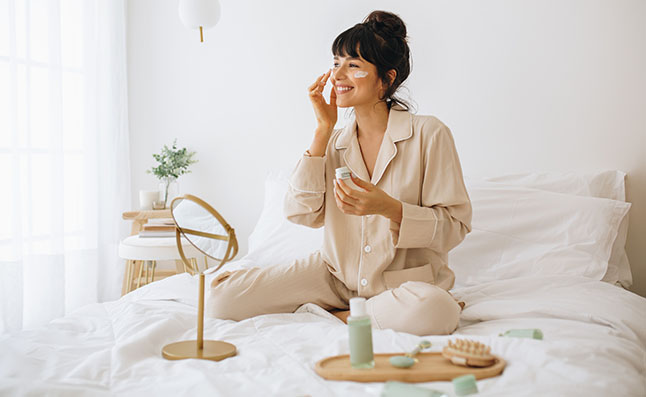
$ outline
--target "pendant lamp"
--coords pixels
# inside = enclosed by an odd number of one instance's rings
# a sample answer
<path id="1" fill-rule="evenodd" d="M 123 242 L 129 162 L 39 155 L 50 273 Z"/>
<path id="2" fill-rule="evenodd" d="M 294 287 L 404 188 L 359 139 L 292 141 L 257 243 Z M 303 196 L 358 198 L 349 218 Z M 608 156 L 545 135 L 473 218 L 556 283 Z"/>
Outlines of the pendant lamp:
<path id="1" fill-rule="evenodd" d="M 184 25 L 191 29 L 200 29 L 200 41 L 203 42 L 203 29 L 206 29 L 215 26 L 219 20 L 221 14 L 219 0 L 179 0 L 179 16 Z"/>

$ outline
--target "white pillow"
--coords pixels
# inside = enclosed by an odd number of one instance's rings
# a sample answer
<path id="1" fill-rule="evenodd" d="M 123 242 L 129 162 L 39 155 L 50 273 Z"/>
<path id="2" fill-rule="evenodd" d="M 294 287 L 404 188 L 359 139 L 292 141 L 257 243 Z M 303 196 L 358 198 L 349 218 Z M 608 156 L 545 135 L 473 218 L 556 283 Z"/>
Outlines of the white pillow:
<path id="1" fill-rule="evenodd" d="M 480 178 L 487 181 L 528 187 L 555 192 L 612 199 L 613 200 L 625 201 L 625 181 L 626 173 L 618 170 L 609 170 L 596 173 L 554 172 L 546 172 L 520 173 Z"/>
<path id="2" fill-rule="evenodd" d="M 323 228 L 315 229 L 289 222 L 283 212 L 283 204 L 288 185 L 289 172 L 283 171 L 273 171 L 268 174 L 265 181 L 265 192 L 263 209 L 256 225 L 248 240 L 249 252 L 242 259 L 250 260 L 255 266 L 267 266 L 291 262 L 296 259 L 302 258 L 321 248 L 323 240 Z"/>
<path id="3" fill-rule="evenodd" d="M 632 204 L 616 200 L 559 193 L 469 178 L 464 178 L 473 208 L 472 230 L 462 243 L 449 252 L 449 265 L 456 275 L 456 286 L 468 286 L 495 280 L 535 275 L 576 275 L 601 280 L 607 271 L 609 257 L 621 223 Z"/>
<path id="4" fill-rule="evenodd" d="M 594 173 L 556 172 L 528 173 L 521 173 L 481 178 L 487 181 L 528 187 L 562 193 L 603 198 L 625 201 L 625 183 L 626 173 L 618 170 L 608 170 Z M 608 262 L 608 269 L 602 280 L 614 284 L 618 284 L 625 288 L 629 288 L 632 284 L 632 274 L 625 247 L 627 236 L 629 220 L 629 215 L 625 216 L 620 225 L 617 236 L 614 242 L 610 258 Z"/>
<path id="5" fill-rule="evenodd" d="M 520 214 L 514 222 L 506 226 L 509 230 L 522 229 L 522 222 L 542 211 L 550 217 L 539 216 L 541 222 L 530 225 L 538 237 L 544 236 L 553 239 L 542 247 L 540 237 L 536 241 L 528 240 L 520 259 L 540 255 L 553 255 L 561 251 L 566 259 L 572 250 L 578 261 L 559 266 L 543 261 L 538 264 L 546 271 L 551 268 L 560 274 L 585 274 L 597 278 L 607 265 L 603 263 L 606 256 L 603 246 L 608 244 L 608 240 L 618 240 L 616 221 L 623 225 L 628 217 L 626 213 L 631 204 L 576 195 L 585 192 L 593 192 L 611 197 L 621 197 L 622 188 L 616 188 L 621 184 L 609 177 L 605 178 L 591 177 L 588 184 L 570 183 L 569 180 L 581 180 L 580 176 L 563 174 L 550 174 L 532 178 L 530 174 L 516 174 L 516 176 L 496 177 L 499 181 L 506 177 L 505 183 L 527 183 L 538 182 L 542 188 L 551 188 L 575 195 L 552 193 L 535 189 L 514 188 L 501 182 L 493 183 L 464 177 L 469 191 L 474 209 L 474 224 L 488 230 L 501 226 L 510 204 L 526 194 L 524 205 L 515 207 L 529 212 Z M 323 228 L 314 229 L 288 222 L 283 212 L 283 200 L 287 190 L 289 171 L 275 171 L 268 174 L 265 183 L 264 207 L 257 223 L 249 238 L 249 253 L 243 258 L 256 266 L 266 266 L 290 262 L 308 255 L 321 247 L 323 239 Z M 464 241 L 449 253 L 449 265 L 456 273 L 456 286 L 470 278 L 475 283 L 479 274 L 491 278 L 491 271 L 498 272 L 500 277 L 507 278 L 505 262 L 495 269 L 488 270 L 487 265 L 499 263 L 493 260 L 485 261 L 496 247 L 505 245 L 497 234 L 475 230 L 468 234 Z M 567 233 L 566 225 L 569 222 L 579 241 L 585 239 L 584 227 L 593 227 L 592 240 L 584 244 L 579 253 L 573 239 L 568 249 L 562 248 L 557 233 Z M 535 274 L 537 269 L 522 267 L 511 269 L 510 274 Z M 600 251 L 589 263 L 584 260 L 596 244 Z M 511 247 L 505 258 L 520 250 L 521 245 Z M 610 214 L 608 223 L 600 226 L 595 223 Z M 474 186 L 478 181 L 481 187 L 489 186 L 492 190 L 483 190 Z M 477 263 L 471 261 L 468 256 L 483 259 Z M 551 208 L 544 209 L 545 203 L 552 203 Z M 600 234 L 602 242 L 595 243 Z M 612 218 L 612 209 L 618 212 Z M 586 219 L 586 211 L 592 214 Z M 607 232 L 604 240 L 603 229 Z M 567 236 L 561 236 L 566 242 Z M 556 250 L 549 254 L 550 249 Z"/>

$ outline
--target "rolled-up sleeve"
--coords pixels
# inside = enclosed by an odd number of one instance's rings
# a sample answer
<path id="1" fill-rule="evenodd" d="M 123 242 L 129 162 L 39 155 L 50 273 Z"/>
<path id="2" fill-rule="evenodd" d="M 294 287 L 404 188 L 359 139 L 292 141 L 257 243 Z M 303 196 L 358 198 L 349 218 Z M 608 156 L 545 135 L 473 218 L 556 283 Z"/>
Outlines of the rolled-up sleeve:
<path id="1" fill-rule="evenodd" d="M 325 171 L 326 157 L 320 157 L 303 155 L 297 164 L 289 179 L 288 189 L 284 201 L 284 213 L 289 221 L 314 228 L 318 228 L 324 226 L 325 196 L 326 187 L 325 182 Z"/>
<path id="2" fill-rule="evenodd" d="M 429 248 L 439 252 L 447 252 L 459 244 L 471 230 L 472 209 L 470 199 L 467 192 L 458 155 L 451 132 L 443 123 L 437 123 L 434 128 L 430 141 L 426 146 L 425 151 L 421 193 L 421 205 L 402 202 L 402 219 L 400 224 L 391 220 L 390 225 L 393 242 L 396 248 Z"/>

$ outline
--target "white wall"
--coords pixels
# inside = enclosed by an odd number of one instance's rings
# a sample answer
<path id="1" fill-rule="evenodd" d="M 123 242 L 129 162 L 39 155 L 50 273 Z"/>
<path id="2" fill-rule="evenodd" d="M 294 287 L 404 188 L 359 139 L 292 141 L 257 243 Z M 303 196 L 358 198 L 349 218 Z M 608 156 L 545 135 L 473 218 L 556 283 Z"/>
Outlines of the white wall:
<path id="1" fill-rule="evenodd" d="M 339 33 L 359 22 L 375 8 L 398 13 L 408 25 L 413 62 L 412 73 L 406 85 L 421 114 L 435 114 L 453 131 L 465 175 L 479 176 L 528 171 L 595 171 L 615 168 L 627 172 L 627 201 L 633 202 L 627 248 L 635 280 L 633 290 L 646 297 L 646 2 L 638 0 L 596 1 L 591 0 L 473 1 L 267 1 L 220 0 L 223 14 L 217 27 L 205 31 L 205 43 L 199 43 L 199 32 L 187 30 L 178 19 L 177 0 L 130 0 L 128 6 L 128 58 L 132 180 L 132 191 L 157 188 L 155 179 L 144 171 L 155 163 L 151 155 L 177 136 L 179 144 L 196 150 L 199 161 L 180 181 L 180 190 L 206 198 L 236 229 L 244 255 L 248 237 L 261 210 L 264 177 L 267 169 L 290 169 L 309 144 L 315 123 L 305 88 L 331 65 L 330 44 Z M 344 124 L 345 110 L 340 111 L 339 126 Z"/>

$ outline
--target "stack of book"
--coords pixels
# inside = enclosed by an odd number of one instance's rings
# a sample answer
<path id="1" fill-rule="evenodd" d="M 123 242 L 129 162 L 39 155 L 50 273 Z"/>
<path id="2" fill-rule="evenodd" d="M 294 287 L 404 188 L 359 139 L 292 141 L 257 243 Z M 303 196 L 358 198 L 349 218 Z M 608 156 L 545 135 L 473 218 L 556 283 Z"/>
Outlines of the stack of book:
<path id="1" fill-rule="evenodd" d="M 139 237 L 144 238 L 174 237 L 175 237 L 175 230 L 176 228 L 173 220 L 169 218 L 159 218 L 155 219 L 150 219 L 146 224 L 142 225 L 142 229 L 139 233 Z"/>

